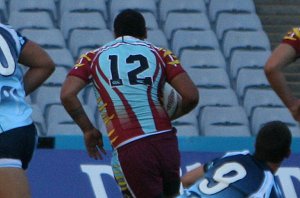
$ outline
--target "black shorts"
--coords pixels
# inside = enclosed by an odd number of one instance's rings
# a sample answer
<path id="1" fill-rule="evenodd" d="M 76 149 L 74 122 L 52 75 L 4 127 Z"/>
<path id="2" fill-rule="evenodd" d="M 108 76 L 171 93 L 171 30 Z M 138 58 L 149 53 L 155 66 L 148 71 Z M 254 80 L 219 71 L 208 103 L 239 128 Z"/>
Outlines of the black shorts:
<path id="1" fill-rule="evenodd" d="M 14 163 L 19 161 L 21 162 L 21 166 L 23 169 L 27 169 L 29 163 L 33 155 L 33 153 L 36 147 L 37 139 L 37 132 L 34 124 L 33 124 L 22 127 L 20 127 L 13 129 L 0 133 L 0 167 L 18 167 L 18 163 Z"/>

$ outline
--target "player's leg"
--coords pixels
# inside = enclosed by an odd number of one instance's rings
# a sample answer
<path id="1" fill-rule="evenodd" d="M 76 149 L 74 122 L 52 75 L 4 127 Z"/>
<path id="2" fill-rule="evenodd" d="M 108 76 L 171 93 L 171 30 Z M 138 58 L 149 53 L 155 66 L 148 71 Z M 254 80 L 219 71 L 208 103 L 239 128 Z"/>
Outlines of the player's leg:
<path id="1" fill-rule="evenodd" d="M 155 137 L 150 136 L 121 147 L 118 151 L 114 153 L 112 164 L 113 170 L 116 180 L 120 187 L 122 191 L 124 197 L 151 198 L 162 197 L 163 193 L 163 187 L 161 170 L 160 165 L 160 161 L 157 157 L 156 153 L 157 153 L 152 144 L 152 141 Z"/>
<path id="2" fill-rule="evenodd" d="M 30 197 L 30 191 L 27 177 L 25 172 L 32 157 L 36 144 L 36 131 L 35 126 L 32 124 L 30 125 L 14 129 L 4 132 L 0 134 L 0 197 L 7 198 L 5 197 L 14 198 L 25 198 Z"/>
<path id="3" fill-rule="evenodd" d="M 31 197 L 27 178 L 23 169 L 19 168 L 9 168 L 3 167 L 5 168 L 0 168 L 0 197 L 7 198 L 29 198 Z"/>

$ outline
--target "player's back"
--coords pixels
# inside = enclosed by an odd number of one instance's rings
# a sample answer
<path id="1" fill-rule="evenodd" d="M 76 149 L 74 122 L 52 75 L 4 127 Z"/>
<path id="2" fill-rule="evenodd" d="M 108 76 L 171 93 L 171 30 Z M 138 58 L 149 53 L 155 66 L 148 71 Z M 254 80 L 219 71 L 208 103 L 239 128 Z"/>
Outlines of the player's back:
<path id="1" fill-rule="evenodd" d="M 133 138 L 141 138 L 159 132 L 170 131 L 172 127 L 168 116 L 160 101 L 162 87 L 165 81 L 172 78 L 180 69 L 168 67 L 166 62 L 173 62 L 162 60 L 172 53 L 165 50 L 160 49 L 145 41 L 128 36 L 123 36 L 109 43 L 97 51 L 93 62 L 91 66 L 91 72 L 93 76 L 93 81 L 96 89 L 95 93 L 97 98 L 101 98 L 98 102 L 98 107 L 101 108 L 102 118 L 110 117 L 111 123 L 107 123 L 107 131 L 114 131 L 117 138 L 115 145 Z M 112 135 L 111 140 L 114 139 Z"/>
<path id="2" fill-rule="evenodd" d="M 207 165 L 207 171 L 204 177 L 196 182 L 192 187 L 188 189 L 182 197 L 221 198 L 243 198 L 247 197 L 252 198 L 265 197 L 269 197 L 273 187 L 274 183 L 274 177 L 271 172 L 266 165 L 254 159 L 252 155 L 245 151 L 246 152 L 228 153 L 223 157 L 214 161 Z"/>
<path id="3" fill-rule="evenodd" d="M 23 83 L 23 73 L 22 68 L 18 65 L 18 61 L 22 46 L 25 42 L 24 38 L 19 35 L 19 34 L 9 27 L 4 25 L 0 24 L 0 110 L 0 132 L 6 131 L 10 129 L 30 124 L 33 122 L 30 117 L 32 111 L 30 107 L 25 100 L 25 93 Z"/>

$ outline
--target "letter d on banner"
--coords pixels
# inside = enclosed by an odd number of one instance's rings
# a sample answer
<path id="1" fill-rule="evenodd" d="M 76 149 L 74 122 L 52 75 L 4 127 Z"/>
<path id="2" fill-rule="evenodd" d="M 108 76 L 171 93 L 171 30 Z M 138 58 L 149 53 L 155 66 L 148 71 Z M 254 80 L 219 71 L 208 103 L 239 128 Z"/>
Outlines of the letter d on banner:
<path id="1" fill-rule="evenodd" d="M 103 174 L 107 174 L 112 176 L 113 178 L 113 173 L 110 165 L 80 165 L 82 172 L 86 173 L 88 175 L 96 198 L 107 198 L 107 194 L 102 180 L 100 175 Z"/>

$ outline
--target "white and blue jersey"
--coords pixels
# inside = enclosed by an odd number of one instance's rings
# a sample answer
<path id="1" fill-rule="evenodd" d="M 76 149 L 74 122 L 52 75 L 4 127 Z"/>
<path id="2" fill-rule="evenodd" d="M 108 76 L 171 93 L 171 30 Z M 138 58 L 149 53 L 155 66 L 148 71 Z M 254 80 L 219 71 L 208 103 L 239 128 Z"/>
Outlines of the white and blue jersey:
<path id="1" fill-rule="evenodd" d="M 32 123 L 31 115 L 32 111 L 31 107 L 28 105 L 25 99 L 25 93 L 23 83 L 23 73 L 22 69 L 18 64 L 18 59 L 23 47 L 26 42 L 26 38 L 23 37 L 14 30 L 7 26 L 0 24 L 0 133 L 12 129 L 23 126 L 28 125 Z"/>
<path id="2" fill-rule="evenodd" d="M 189 188 L 184 190 L 184 194 L 177 198 L 189 198 L 193 197 L 210 198 L 279 198 L 283 198 L 283 194 L 276 183 L 273 175 L 270 169 L 263 163 L 254 159 L 252 155 L 251 156 L 247 150 L 243 152 L 236 152 L 228 153 L 221 158 L 215 160 L 205 165 L 205 173 L 204 177 L 197 181 L 194 185 Z"/>

